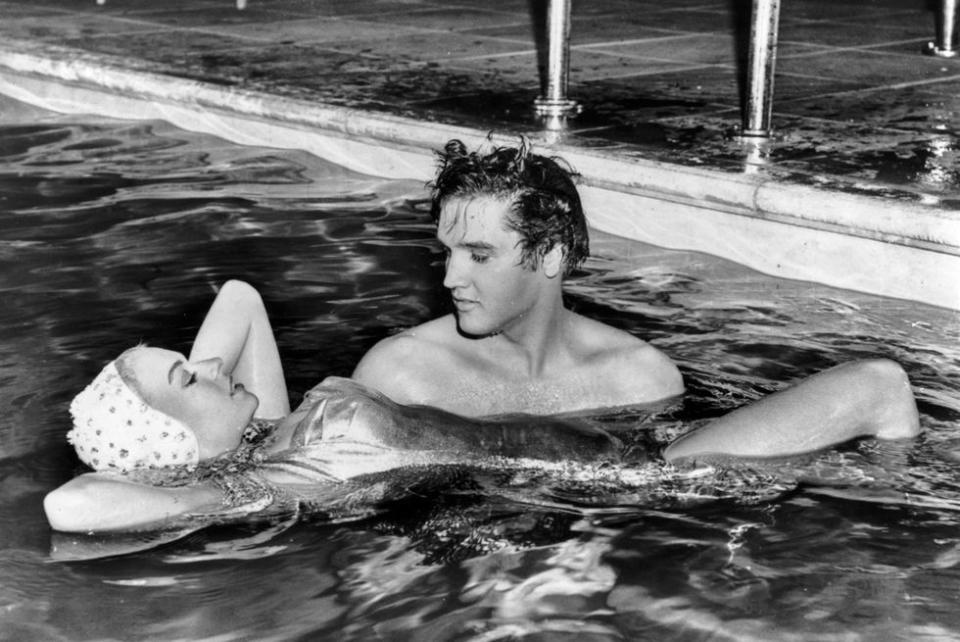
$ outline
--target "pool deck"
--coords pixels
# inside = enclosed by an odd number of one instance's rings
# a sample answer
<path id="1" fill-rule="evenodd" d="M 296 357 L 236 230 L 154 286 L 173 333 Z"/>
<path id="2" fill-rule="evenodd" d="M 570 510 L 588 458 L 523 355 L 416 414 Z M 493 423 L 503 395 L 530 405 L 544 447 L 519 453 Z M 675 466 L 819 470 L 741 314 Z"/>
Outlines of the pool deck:
<path id="1" fill-rule="evenodd" d="M 544 131 L 532 110 L 541 86 L 536 29 L 543 4 L 534 0 L 249 0 L 242 11 L 229 0 L 105 0 L 0 0 L 0 93 L 58 111 L 135 118 L 162 118 L 184 128 L 216 134 L 240 143 L 304 149 L 357 170 L 383 176 L 429 180 L 435 164 L 431 151 L 455 136 L 469 143 L 515 141 L 522 133 L 538 148 L 564 157 L 581 173 L 585 206 L 594 228 L 667 247 L 718 254 L 767 273 L 960 309 L 960 58 L 938 58 L 920 54 L 935 32 L 934 16 L 922 2 L 903 0 L 786 0 L 782 6 L 773 117 L 774 136 L 767 141 L 739 137 L 738 21 L 728 0 L 595 0 L 573 3 L 569 93 L 583 108 L 562 133 Z"/>

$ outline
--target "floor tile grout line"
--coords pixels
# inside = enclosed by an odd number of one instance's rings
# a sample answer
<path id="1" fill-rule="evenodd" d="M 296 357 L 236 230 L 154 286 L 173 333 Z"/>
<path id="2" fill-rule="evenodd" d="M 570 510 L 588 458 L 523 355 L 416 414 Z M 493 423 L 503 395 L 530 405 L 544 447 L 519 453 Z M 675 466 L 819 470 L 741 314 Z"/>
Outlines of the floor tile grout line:
<path id="1" fill-rule="evenodd" d="M 154 23 L 157 27 L 152 31 L 158 33 L 179 32 L 204 34 L 236 39 L 246 41 L 261 46 L 267 46 L 277 41 L 261 37 L 247 34 L 240 31 L 228 28 L 221 28 L 217 26 L 197 27 L 161 24 Z M 419 29 L 415 27 L 403 27 L 412 30 L 404 35 L 417 35 L 435 32 L 431 30 Z M 303 40 L 304 43 L 322 44 L 324 41 L 315 41 Z M 364 40 L 357 40 L 358 43 Z"/>
<path id="2" fill-rule="evenodd" d="M 872 84 L 868 86 L 858 89 L 845 90 L 806 97 L 799 99 L 788 99 L 781 102 L 796 102 L 800 100 L 816 100 L 826 98 L 863 93 L 901 89 L 930 85 L 942 82 L 949 82 L 960 81 L 960 74 L 943 78 L 931 79 L 925 79 L 885 85 Z M 774 92 L 774 101 L 776 104 L 776 95 Z M 814 78 L 820 78 L 817 76 L 811 76 Z"/>
<path id="3" fill-rule="evenodd" d="M 119 61 L 121 58 L 130 59 L 121 53 L 62 45 L 58 42 L 50 42 L 43 40 L 44 43 L 66 49 L 117 59 L 116 66 L 123 66 Z M 372 60 L 383 60 L 376 54 L 368 54 L 364 52 L 348 52 L 335 48 L 336 43 L 303 43 L 316 45 L 314 49 L 327 53 L 341 54 L 349 54 Z M 263 49 L 263 41 L 250 41 L 246 44 L 238 46 L 228 46 L 220 48 L 213 48 L 201 53 L 211 53 L 218 54 L 234 52 L 244 52 L 256 49 Z M 426 61 L 408 60 L 404 62 L 410 67 L 402 69 L 396 69 L 393 71 L 403 71 L 413 67 L 423 67 L 430 63 Z M 139 57 L 138 60 L 149 64 L 170 67 L 170 63 L 159 60 Z M 368 73 L 364 70 L 351 72 L 352 73 Z M 145 32 L 137 32 L 139 36 Z"/>
<path id="4" fill-rule="evenodd" d="M 889 47 L 924 42 L 924 39 L 918 38 L 913 39 L 904 40 L 853 47 L 832 47 L 825 51 L 815 51 L 791 55 L 790 58 L 798 58 L 819 56 L 830 53 L 835 54 L 841 54 L 853 52 L 857 52 L 866 53 L 871 55 L 905 57 L 920 60 L 926 60 L 930 61 L 941 60 L 945 62 L 951 59 L 937 59 L 923 55 L 922 51 L 922 47 L 918 47 L 915 53 L 892 50 L 888 51 L 877 51 L 883 47 Z M 803 44 L 808 44 L 791 41 L 792 45 Z"/>
<path id="5" fill-rule="evenodd" d="M 467 62 L 477 60 L 498 60 L 515 56 L 520 57 L 537 56 L 537 49 L 521 50 L 491 54 L 435 59 L 430 59 L 434 62 Z"/>
<path id="6" fill-rule="evenodd" d="M 597 43 L 590 43 L 578 45 L 571 45 L 570 49 L 573 50 L 591 49 L 599 47 L 622 46 L 629 46 L 637 44 L 657 44 L 666 41 L 676 41 L 682 39 L 686 39 L 703 38 L 704 36 L 721 37 L 718 33 L 709 32 L 705 33 L 679 33 L 675 35 L 668 35 L 617 41 L 609 41 Z"/>
<path id="7" fill-rule="evenodd" d="M 923 14 L 929 14 L 931 30 L 934 24 L 933 11 L 928 11 L 911 9 L 907 10 L 901 9 L 874 9 L 867 13 L 841 17 L 819 18 L 806 18 L 790 16 L 788 11 L 785 15 L 781 7 L 780 23 L 783 24 L 784 19 L 801 21 L 807 25 L 813 26 L 826 23 L 855 27 L 862 27 L 866 23 L 888 20 L 900 16 L 908 16 L 917 17 Z"/>
<path id="8" fill-rule="evenodd" d="M 880 48 L 915 43 L 923 39 L 909 39 L 907 40 L 891 41 L 854 47 L 840 47 L 829 45 L 792 40 L 779 43 L 780 45 L 787 44 L 794 46 L 804 46 L 814 48 L 814 51 L 792 53 L 784 55 L 779 51 L 776 59 L 794 59 L 853 52 L 862 52 L 874 55 L 888 55 L 914 57 L 914 54 L 895 51 L 875 51 Z M 638 54 L 634 54 L 612 50 L 604 50 L 603 47 L 629 46 L 636 44 L 654 44 L 662 40 L 673 40 L 673 38 L 652 38 L 619 42 L 599 43 L 571 46 L 571 52 L 585 50 L 606 55 L 637 57 Z M 918 46 L 916 59 L 927 59 L 922 56 L 921 50 Z M 659 60 L 671 60 L 665 58 L 642 56 L 644 58 Z M 731 63 L 734 57 L 730 55 Z"/>
<path id="9" fill-rule="evenodd" d="M 802 114 L 796 114 L 791 112 L 774 109 L 772 113 L 772 117 L 786 118 L 792 120 L 827 124 L 836 126 L 839 128 L 846 128 L 849 124 L 844 120 L 819 116 L 813 116 Z M 870 128 L 872 132 L 876 132 L 894 134 L 914 138 L 919 135 L 926 133 L 921 130 L 888 126 L 878 126 Z M 884 149 L 885 145 L 879 145 L 874 148 Z"/>
<path id="10" fill-rule="evenodd" d="M 158 31 L 170 30 L 171 31 L 187 31 L 234 37 L 264 43 L 272 42 L 271 41 L 244 33 L 240 31 L 233 29 L 229 26 L 220 26 L 216 25 L 203 27 L 195 27 L 157 23 L 160 27 Z M 450 33 L 444 30 L 438 30 L 413 26 L 405 25 L 402 27 L 405 31 L 391 40 L 399 40 L 406 36 L 421 35 L 440 33 Z M 370 22 L 369 24 L 376 26 L 384 26 L 381 24 Z M 359 40 L 356 42 L 361 42 L 364 40 Z"/>
<path id="11" fill-rule="evenodd" d="M 639 78 L 652 76 L 660 74 L 668 73 L 692 71 L 702 69 L 707 69 L 719 67 L 719 65 L 708 64 L 682 63 L 674 63 L 677 65 L 668 70 L 660 69 L 646 71 L 640 70 L 621 73 L 623 74 L 606 74 L 596 78 L 582 80 L 579 82 L 599 82 L 619 80 L 630 78 Z"/>
<path id="12" fill-rule="evenodd" d="M 129 23 L 138 25 L 151 26 L 155 27 L 157 23 L 140 20 L 133 18 L 129 18 L 121 16 L 97 16 L 98 19 L 106 18 L 106 26 L 111 22 L 118 22 Z M 63 12 L 56 15 L 61 15 L 78 16 L 76 15 L 86 16 L 90 14 L 80 12 Z M 30 17 L 17 16 L 9 19 L 15 21 L 22 21 L 29 20 Z M 33 16 L 36 17 L 48 18 L 51 16 Z"/>

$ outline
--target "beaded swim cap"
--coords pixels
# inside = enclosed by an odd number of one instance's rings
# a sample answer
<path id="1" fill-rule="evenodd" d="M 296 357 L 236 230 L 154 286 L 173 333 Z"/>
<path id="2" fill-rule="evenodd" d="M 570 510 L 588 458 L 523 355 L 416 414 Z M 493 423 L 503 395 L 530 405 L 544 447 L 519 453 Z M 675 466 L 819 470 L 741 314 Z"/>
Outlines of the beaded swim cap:
<path id="1" fill-rule="evenodd" d="M 199 445 L 195 432 L 181 422 L 149 406 L 121 376 L 115 361 L 111 361 L 86 388 L 73 399 L 70 406 L 74 427 L 67 435 L 68 441 L 73 444 L 80 459 L 97 471 L 110 471 L 127 472 L 138 469 L 149 469 L 184 465 L 195 467 L 199 460 Z"/>

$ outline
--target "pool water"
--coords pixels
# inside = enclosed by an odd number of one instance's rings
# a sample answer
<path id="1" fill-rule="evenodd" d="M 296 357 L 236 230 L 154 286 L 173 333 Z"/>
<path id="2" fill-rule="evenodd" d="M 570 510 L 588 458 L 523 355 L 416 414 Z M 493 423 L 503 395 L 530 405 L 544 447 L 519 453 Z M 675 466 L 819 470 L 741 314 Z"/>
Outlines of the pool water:
<path id="1" fill-rule="evenodd" d="M 960 639 L 960 435 L 960 321 L 955 311 L 771 278 L 708 256 L 664 250 L 599 234 L 593 240 L 594 255 L 568 285 L 569 305 L 653 342 L 679 362 L 690 391 L 681 405 L 658 415 L 630 409 L 594 418 L 621 436 L 662 439 L 833 364 L 864 357 L 891 357 L 904 365 L 916 389 L 925 433 L 909 443 L 861 442 L 757 472 L 771 492 L 708 498 L 722 474 L 704 479 L 704 494 L 662 502 L 577 484 L 525 486 L 490 495 L 461 490 L 413 499 L 369 518 L 333 524 L 322 520 L 212 528 L 146 551 L 66 563 L 50 555 L 63 538 L 50 532 L 40 507 L 43 495 L 82 470 L 65 438 L 68 400 L 114 355 L 140 340 L 186 350 L 217 285 L 230 277 L 248 280 L 261 291 L 273 318 L 293 400 L 327 375 L 348 375 L 366 348 L 390 333 L 448 311 L 441 257 L 426 210 L 423 185 L 365 177 L 298 152 L 241 147 L 153 122 L 127 122 L 52 114 L 2 99 L 0 109 L 0 624 L 4 639 L 29 640 L 350 640 L 383 639 L 441 640 Z"/>

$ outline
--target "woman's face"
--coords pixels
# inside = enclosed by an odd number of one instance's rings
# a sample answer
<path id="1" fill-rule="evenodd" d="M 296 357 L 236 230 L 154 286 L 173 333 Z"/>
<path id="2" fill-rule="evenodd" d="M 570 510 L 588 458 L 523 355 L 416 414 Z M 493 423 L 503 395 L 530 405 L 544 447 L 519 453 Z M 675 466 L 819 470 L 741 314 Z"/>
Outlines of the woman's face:
<path id="1" fill-rule="evenodd" d="M 256 396 L 246 391 L 241 384 L 233 382 L 231 377 L 222 372 L 222 361 L 218 359 L 190 362 L 180 353 L 159 348 L 144 347 L 128 352 L 123 361 L 132 371 L 137 380 L 138 391 L 149 405 L 192 428 L 199 442 L 200 459 L 206 459 L 236 448 L 239 444 L 244 429 L 252 419 L 259 403 Z"/>

